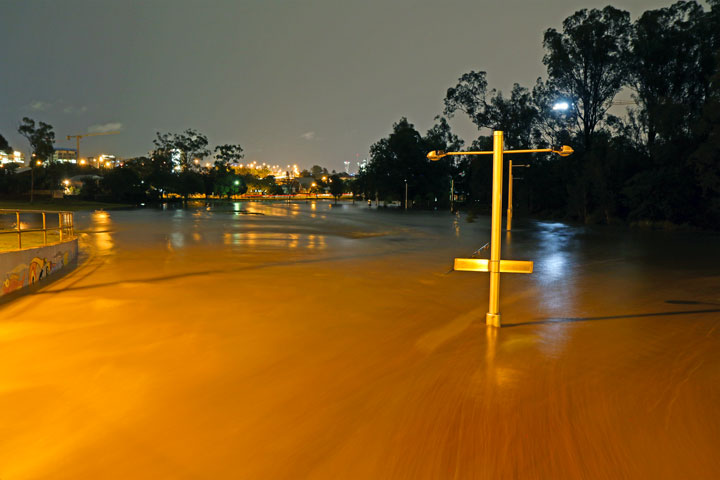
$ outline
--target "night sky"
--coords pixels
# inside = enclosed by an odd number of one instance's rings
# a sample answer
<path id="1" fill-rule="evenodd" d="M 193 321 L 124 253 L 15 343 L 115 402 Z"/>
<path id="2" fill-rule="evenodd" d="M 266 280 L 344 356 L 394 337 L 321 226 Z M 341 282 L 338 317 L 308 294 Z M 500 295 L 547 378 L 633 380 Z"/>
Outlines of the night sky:
<path id="1" fill-rule="evenodd" d="M 444 94 L 465 71 L 487 70 L 490 86 L 508 92 L 514 81 L 530 88 L 538 76 L 544 75 L 542 33 L 549 27 L 561 28 L 562 20 L 579 8 L 604 7 L 608 2 L 556 0 L 538 1 L 356 1 L 323 0 L 307 2 L 238 1 L 68 1 L 0 0 L 0 131 L 16 149 L 28 152 L 27 142 L 17 134 L 17 125 L 24 115 L 54 125 L 58 146 L 75 146 L 64 139 L 67 134 L 120 129 L 123 134 L 83 140 L 82 156 L 109 153 L 125 157 L 144 155 L 151 149 L 155 132 L 178 132 L 191 127 L 207 135 L 211 144 L 240 143 L 246 151 L 246 159 L 282 165 L 297 163 L 301 168 L 317 164 L 341 171 L 345 162 L 365 158 L 371 144 L 389 133 L 393 123 L 404 115 L 423 133 L 432 126 L 434 116 L 441 113 Z M 633 20 L 646 9 L 668 6 L 672 1 L 635 0 L 611 3 L 631 12 Z M 477 135 L 468 121 L 458 117 L 450 122 L 467 141 Z"/>

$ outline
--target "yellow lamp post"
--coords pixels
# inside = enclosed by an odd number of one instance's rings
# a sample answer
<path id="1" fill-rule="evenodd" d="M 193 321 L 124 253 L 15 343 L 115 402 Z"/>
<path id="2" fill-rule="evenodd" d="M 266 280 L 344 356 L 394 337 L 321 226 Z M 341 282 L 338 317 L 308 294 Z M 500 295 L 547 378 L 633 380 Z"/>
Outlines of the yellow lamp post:
<path id="1" fill-rule="evenodd" d="M 499 295 L 500 273 L 532 273 L 533 261 L 523 261 L 501 260 L 500 235 L 501 237 L 502 205 L 503 153 L 519 154 L 524 153 L 555 153 L 561 156 L 567 156 L 573 153 L 573 149 L 567 145 L 560 148 L 515 150 L 504 150 L 503 137 L 503 131 L 493 131 L 493 151 L 485 151 L 455 152 L 431 151 L 426 157 L 432 161 L 436 161 L 448 155 L 493 155 L 493 176 L 491 226 L 490 259 L 456 258 L 454 262 L 454 270 L 461 271 L 481 271 L 490 273 L 489 306 L 485 321 L 488 326 L 501 327 L 501 318 L 499 308 Z"/>

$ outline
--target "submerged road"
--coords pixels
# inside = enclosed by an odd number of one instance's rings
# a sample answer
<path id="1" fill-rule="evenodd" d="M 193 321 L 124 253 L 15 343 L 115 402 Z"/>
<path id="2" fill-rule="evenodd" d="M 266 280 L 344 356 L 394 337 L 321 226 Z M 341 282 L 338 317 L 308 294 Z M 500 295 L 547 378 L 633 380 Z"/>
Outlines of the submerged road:
<path id="1" fill-rule="evenodd" d="M 37 292 L 0 305 L 0 479 L 471 479 L 475 478 L 720 479 L 720 236 L 706 233 L 633 231 L 517 221 L 517 231 L 504 237 L 503 258 L 536 261 L 533 275 L 504 275 L 501 282 L 502 330 L 486 329 L 487 274 L 449 272 L 454 256 L 468 256 L 489 238 L 487 218 L 471 222 L 444 212 L 407 214 L 370 210 L 362 205 L 242 203 L 221 206 L 77 214 L 82 254 L 77 270 Z"/>

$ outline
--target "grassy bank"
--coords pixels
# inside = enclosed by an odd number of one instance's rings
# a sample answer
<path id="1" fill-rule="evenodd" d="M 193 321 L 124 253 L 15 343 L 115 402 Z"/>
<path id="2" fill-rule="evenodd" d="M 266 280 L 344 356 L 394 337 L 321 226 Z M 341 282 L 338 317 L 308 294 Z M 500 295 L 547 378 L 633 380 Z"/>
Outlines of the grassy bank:
<path id="1" fill-rule="evenodd" d="M 75 211 L 88 210 L 128 208 L 134 206 L 128 204 L 110 203 L 91 201 L 87 201 L 76 199 L 38 199 L 31 203 L 26 200 L 0 200 L 0 209 L 23 210 L 60 210 Z"/>

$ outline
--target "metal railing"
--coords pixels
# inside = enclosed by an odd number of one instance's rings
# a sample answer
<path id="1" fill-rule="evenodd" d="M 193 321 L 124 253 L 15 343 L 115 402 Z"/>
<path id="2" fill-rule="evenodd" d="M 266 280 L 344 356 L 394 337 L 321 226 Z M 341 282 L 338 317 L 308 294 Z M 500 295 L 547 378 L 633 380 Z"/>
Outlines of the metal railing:
<path id="1" fill-rule="evenodd" d="M 15 235 L 17 240 L 17 250 L 23 249 L 23 235 L 25 235 L 25 248 L 29 248 L 62 242 L 74 237 L 74 213 L 66 211 L 22 210 L 14 210 L 0 209 L 0 250 L 8 250 L 10 246 L 15 246 L 14 242 L 6 242 L 7 235 Z M 41 226 L 33 226 L 39 224 L 41 219 Z"/>

